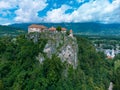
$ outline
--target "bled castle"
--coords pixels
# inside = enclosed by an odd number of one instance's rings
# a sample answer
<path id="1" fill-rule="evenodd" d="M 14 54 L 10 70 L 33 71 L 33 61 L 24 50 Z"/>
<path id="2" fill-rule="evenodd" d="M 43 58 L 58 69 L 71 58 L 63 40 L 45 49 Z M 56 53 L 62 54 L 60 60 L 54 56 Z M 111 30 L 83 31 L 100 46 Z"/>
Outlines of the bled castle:
<path id="1" fill-rule="evenodd" d="M 47 42 L 43 50 L 44 53 L 46 53 L 47 57 L 51 58 L 53 54 L 55 54 L 60 58 L 62 62 L 66 61 L 75 68 L 76 68 L 77 64 L 77 57 L 78 47 L 76 38 L 73 35 L 72 30 L 67 31 L 67 29 L 65 28 L 60 28 L 62 29 L 58 31 L 55 27 L 52 27 L 48 28 L 42 25 L 37 25 L 33 24 L 29 26 L 28 29 L 28 38 L 32 39 L 35 43 L 36 42 L 40 39 L 46 39 L 47 41 Z M 37 59 L 38 59 L 41 64 L 43 60 L 44 62 L 44 55 L 41 54 L 43 53 L 39 53 L 38 57 L 37 55 Z M 32 31 L 33 32 L 39 32 L 34 34 L 34 33 L 32 35 Z M 68 31 L 68 35 L 67 33 Z"/>

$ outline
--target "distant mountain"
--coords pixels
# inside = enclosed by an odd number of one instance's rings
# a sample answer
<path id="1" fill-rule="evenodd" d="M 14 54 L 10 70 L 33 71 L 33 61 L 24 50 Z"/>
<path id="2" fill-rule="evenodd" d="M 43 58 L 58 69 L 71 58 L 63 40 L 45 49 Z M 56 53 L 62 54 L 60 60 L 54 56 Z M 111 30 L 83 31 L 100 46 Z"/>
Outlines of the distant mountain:
<path id="1" fill-rule="evenodd" d="M 26 32 L 26 31 L 19 28 L 11 27 L 13 26 L 8 26 L 0 25 L 0 36 L 7 36 L 9 35 L 12 36 L 10 35 L 15 36 L 21 34 Z"/>
<path id="2" fill-rule="evenodd" d="M 69 31 L 69 29 L 73 29 L 74 33 L 80 34 L 83 35 L 120 35 L 120 24 L 107 24 L 93 23 L 38 23 L 36 24 L 41 24 L 47 26 L 48 28 L 52 26 L 57 27 L 57 26 L 61 26 L 67 28 Z M 29 25 L 34 24 L 32 23 L 22 23 L 18 24 L 15 24 L 9 25 L 16 28 L 20 28 L 26 30 L 27 30 Z"/>

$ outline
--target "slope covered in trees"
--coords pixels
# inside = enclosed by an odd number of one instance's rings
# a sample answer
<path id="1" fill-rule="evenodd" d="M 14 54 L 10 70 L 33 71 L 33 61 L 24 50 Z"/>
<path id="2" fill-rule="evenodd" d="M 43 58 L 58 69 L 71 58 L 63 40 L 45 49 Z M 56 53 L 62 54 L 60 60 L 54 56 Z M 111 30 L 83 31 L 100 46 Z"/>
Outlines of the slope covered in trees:
<path id="1" fill-rule="evenodd" d="M 0 25 L 0 36 L 9 36 L 7 35 L 11 36 L 14 36 L 25 33 L 26 31 L 23 30 L 19 28 L 17 28 L 10 26 L 4 26 Z"/>
<path id="2" fill-rule="evenodd" d="M 120 82 L 118 78 L 120 77 L 120 69 L 118 64 L 117 67 L 114 71 L 114 62 L 119 59 L 119 55 L 115 60 L 107 60 L 102 53 L 97 53 L 94 48 L 90 41 L 84 38 L 78 37 L 77 38 L 79 50 L 78 55 L 78 67 L 75 69 L 70 65 L 66 62 L 61 62 L 60 58 L 59 58 L 55 55 L 53 55 L 51 59 L 46 56 L 43 52 L 43 48 L 45 45 L 47 40 L 41 39 L 36 43 L 33 43 L 33 41 L 29 39 L 27 39 L 25 35 L 21 35 L 15 38 L 7 37 L 1 37 L 0 40 L 0 90 L 107 90 L 111 81 L 114 83 L 115 89 L 115 90 L 119 90 L 120 88 Z M 39 53 L 40 52 L 44 54 L 45 60 L 40 64 L 36 57 Z"/>

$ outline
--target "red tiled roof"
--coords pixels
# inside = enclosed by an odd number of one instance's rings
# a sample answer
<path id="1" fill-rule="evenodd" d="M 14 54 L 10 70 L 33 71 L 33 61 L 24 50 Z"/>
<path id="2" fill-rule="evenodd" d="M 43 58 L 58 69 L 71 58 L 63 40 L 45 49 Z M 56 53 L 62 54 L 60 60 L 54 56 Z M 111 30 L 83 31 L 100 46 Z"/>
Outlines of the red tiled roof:
<path id="1" fill-rule="evenodd" d="M 64 28 L 61 28 L 61 31 L 66 31 L 68 29 Z"/>
<path id="2" fill-rule="evenodd" d="M 56 31 L 56 28 L 52 27 L 48 29 L 51 31 Z"/>
<path id="3" fill-rule="evenodd" d="M 36 28 L 45 29 L 48 28 L 42 25 L 39 25 L 33 24 L 28 27 L 30 28 Z"/>

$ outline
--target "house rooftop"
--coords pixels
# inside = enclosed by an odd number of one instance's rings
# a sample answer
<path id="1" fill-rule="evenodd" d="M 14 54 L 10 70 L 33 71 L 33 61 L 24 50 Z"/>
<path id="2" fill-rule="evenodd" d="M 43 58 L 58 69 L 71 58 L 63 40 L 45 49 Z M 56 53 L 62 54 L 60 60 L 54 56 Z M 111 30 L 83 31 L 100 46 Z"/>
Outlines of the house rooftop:
<path id="1" fill-rule="evenodd" d="M 28 27 L 30 28 L 36 28 L 45 29 L 48 28 L 42 25 L 39 25 L 33 24 Z"/>
<path id="2" fill-rule="evenodd" d="M 68 29 L 64 28 L 61 28 L 61 31 L 66 31 Z"/>
<path id="3" fill-rule="evenodd" d="M 49 28 L 50 31 L 56 31 L 56 28 L 54 27 Z"/>

